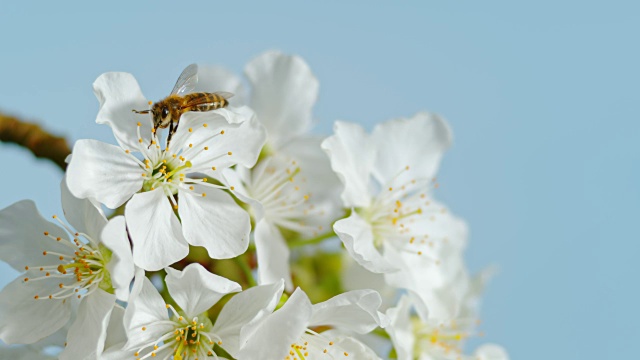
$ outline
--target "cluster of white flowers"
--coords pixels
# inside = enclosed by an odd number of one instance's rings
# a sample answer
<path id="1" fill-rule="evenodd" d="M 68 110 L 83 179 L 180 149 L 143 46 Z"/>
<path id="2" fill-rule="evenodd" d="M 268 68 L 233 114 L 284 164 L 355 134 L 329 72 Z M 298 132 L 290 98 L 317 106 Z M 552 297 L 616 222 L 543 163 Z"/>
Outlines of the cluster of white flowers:
<path id="1" fill-rule="evenodd" d="M 201 91 L 227 91 L 236 94 L 228 107 L 212 111 L 184 113 L 170 145 L 154 130 L 151 115 L 131 112 L 150 106 L 133 76 L 126 73 L 105 73 L 93 83 L 100 105 L 96 123 L 110 125 L 118 145 L 92 140 L 76 141 L 61 188 L 63 215 L 45 221 L 31 201 L 20 201 L 0 211 L 0 259 L 23 273 L 0 292 L 0 340 L 7 344 L 25 344 L 0 348 L 1 358 L 48 359 L 52 346 L 60 346 L 59 359 L 283 359 L 353 359 L 450 360 L 458 359 L 507 360 L 507 353 L 497 345 L 485 344 L 470 354 L 464 350 L 465 339 L 478 335 L 478 302 L 489 272 L 470 277 L 463 261 L 467 232 L 465 224 L 434 198 L 438 165 L 453 136 L 445 120 L 433 114 L 423 113 L 378 124 L 369 135 L 359 124 L 336 121 L 333 135 L 324 138 L 311 134 L 312 109 L 318 94 L 318 82 L 302 58 L 269 51 L 247 64 L 245 72 L 251 91 L 245 94 L 242 80 L 218 67 L 199 67 L 197 89 Z M 118 209 L 108 218 L 103 208 Z"/>

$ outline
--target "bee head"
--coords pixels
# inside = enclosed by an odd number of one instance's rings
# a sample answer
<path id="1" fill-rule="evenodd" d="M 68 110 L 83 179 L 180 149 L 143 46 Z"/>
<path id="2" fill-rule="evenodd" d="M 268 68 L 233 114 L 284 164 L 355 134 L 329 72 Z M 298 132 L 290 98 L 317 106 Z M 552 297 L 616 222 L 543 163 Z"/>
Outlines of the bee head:
<path id="1" fill-rule="evenodd" d="M 155 129 L 162 128 L 166 128 L 172 120 L 171 112 L 168 106 L 163 102 L 159 102 L 154 104 L 151 110 L 153 117 L 154 127 Z"/>

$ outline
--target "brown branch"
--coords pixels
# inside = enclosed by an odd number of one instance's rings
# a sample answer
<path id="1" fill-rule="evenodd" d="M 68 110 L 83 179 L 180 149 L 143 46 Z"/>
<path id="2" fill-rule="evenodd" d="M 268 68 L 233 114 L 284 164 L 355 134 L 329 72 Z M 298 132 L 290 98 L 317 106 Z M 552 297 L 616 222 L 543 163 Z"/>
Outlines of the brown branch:
<path id="1" fill-rule="evenodd" d="M 53 162 L 64 171 L 67 165 L 65 162 L 66 157 L 72 152 L 65 138 L 53 135 L 49 133 L 36 124 L 24 122 L 14 117 L 6 115 L 0 113 L 0 141 L 8 143 L 13 143 L 28 149 L 37 157 L 47 159 Z"/>

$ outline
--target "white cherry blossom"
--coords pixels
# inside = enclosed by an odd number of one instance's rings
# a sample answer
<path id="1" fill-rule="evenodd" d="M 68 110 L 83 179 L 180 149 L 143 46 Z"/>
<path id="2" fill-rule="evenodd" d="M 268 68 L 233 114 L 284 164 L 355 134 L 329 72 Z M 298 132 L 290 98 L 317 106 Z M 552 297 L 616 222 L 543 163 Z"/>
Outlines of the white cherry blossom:
<path id="1" fill-rule="evenodd" d="M 165 279 L 168 291 L 178 308 L 166 303 L 141 270 L 137 273 L 132 292 L 131 299 L 124 316 L 124 324 L 128 339 L 123 351 L 133 358 L 140 359 L 152 358 L 182 360 L 204 359 L 210 356 L 217 358 L 216 349 L 219 347 L 229 354 L 235 357 L 241 345 L 240 338 L 241 329 L 246 325 L 254 322 L 274 310 L 283 290 L 283 282 L 254 287 L 237 294 L 227 302 L 214 323 L 208 318 L 207 311 L 225 295 L 241 291 L 239 284 L 208 272 L 199 264 L 194 262 L 181 271 L 166 267 L 167 275 Z"/>
<path id="2" fill-rule="evenodd" d="M 417 296 L 405 295 L 400 300 L 397 306 L 386 311 L 391 324 L 385 329 L 391 337 L 397 356 L 398 360 L 508 360 L 508 355 L 502 347 L 492 344 L 487 344 L 478 348 L 473 355 L 464 355 L 463 348 L 465 340 L 476 335 L 477 319 L 470 317 L 461 317 L 449 319 L 442 319 L 434 318 L 429 312 L 421 298 Z"/>
<path id="3" fill-rule="evenodd" d="M 289 248 L 282 231 L 296 234 L 297 238 L 307 239 L 327 232 L 333 219 L 335 207 L 325 199 L 317 199 L 307 180 L 296 161 L 282 156 L 274 155 L 262 160 L 252 169 L 240 167 L 234 170 L 228 169 L 224 174 L 229 185 L 235 188 L 235 195 L 250 206 L 250 213 L 255 222 L 254 236 L 258 265 L 258 277 L 261 284 L 272 283 L 285 278 L 285 288 L 289 291 L 293 290 L 289 264 Z"/>
<path id="4" fill-rule="evenodd" d="M 344 185 L 341 196 L 344 206 L 351 209 L 350 216 L 335 223 L 334 229 L 349 253 L 358 263 L 371 272 L 393 274 L 396 278 L 386 278 L 389 284 L 400 287 L 412 288 L 416 282 L 425 281 L 423 272 L 415 272 L 415 277 L 411 272 L 416 263 L 430 267 L 434 273 L 432 281 L 443 282 L 448 272 L 435 270 L 460 252 L 466 242 L 466 227 L 464 223 L 450 214 L 444 206 L 433 200 L 432 191 L 437 185 L 435 177 L 442 155 L 451 142 L 451 133 L 445 121 L 434 115 L 419 112 L 413 118 L 392 120 L 376 126 L 372 134 L 367 134 L 361 126 L 352 123 L 336 122 L 333 135 L 321 144 L 331 160 L 332 167 Z"/>
<path id="5" fill-rule="evenodd" d="M 349 331 L 361 334 L 370 332 L 377 327 L 387 325 L 387 318 L 378 311 L 381 301 L 379 294 L 371 290 L 357 290 L 338 295 L 324 302 L 312 305 L 305 292 L 298 288 L 280 309 L 249 327 L 243 328 L 241 337 L 246 340 L 239 353 L 239 358 L 245 360 L 271 359 L 300 360 L 335 359 L 379 359 L 373 351 L 354 338 L 340 331 Z M 328 328 L 334 329 L 318 333 L 312 329 Z"/>
<path id="6" fill-rule="evenodd" d="M 126 202 L 125 217 L 133 243 L 135 264 L 147 270 L 158 270 L 185 257 L 189 244 L 205 247 L 212 258 L 232 258 L 246 251 L 249 240 L 250 222 L 248 214 L 240 208 L 225 190 L 234 190 L 207 180 L 220 178 L 221 170 L 234 165 L 253 166 L 265 140 L 264 130 L 249 108 L 222 109 L 199 113 L 188 112 L 181 117 L 179 129 L 170 143 L 170 148 L 160 146 L 157 134 L 152 132 L 151 116 L 132 113 L 131 109 L 145 109 L 148 104 L 133 76 L 126 73 L 105 73 L 94 82 L 94 89 L 101 104 L 97 122 L 110 125 L 119 144 L 115 146 L 94 140 L 80 140 L 76 142 L 67 172 L 67 181 L 72 194 L 82 198 L 93 198 L 111 208 L 117 208 Z"/>
<path id="7" fill-rule="evenodd" d="M 74 230 L 57 216 L 52 216 L 58 224 L 46 221 L 38 212 L 33 202 L 27 200 L 18 202 L 0 212 L 0 259 L 24 274 L 6 286 L 0 293 L 0 339 L 7 343 L 32 344 L 50 335 L 65 326 L 71 320 L 73 303 L 81 298 L 67 335 L 67 345 L 59 359 L 72 359 L 102 351 L 106 329 L 116 298 L 124 301 L 128 300 L 129 286 L 133 276 L 133 262 L 123 216 L 108 221 L 99 209 L 88 200 L 77 199 L 69 193 L 63 181 L 61 188 L 63 209 L 67 220 Z"/>

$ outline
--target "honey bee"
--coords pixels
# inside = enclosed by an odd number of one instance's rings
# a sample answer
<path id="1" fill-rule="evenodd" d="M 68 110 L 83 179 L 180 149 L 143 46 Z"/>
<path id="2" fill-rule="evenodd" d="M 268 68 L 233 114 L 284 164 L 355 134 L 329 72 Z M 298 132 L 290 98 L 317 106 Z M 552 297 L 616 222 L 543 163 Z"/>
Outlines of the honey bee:
<path id="1" fill-rule="evenodd" d="M 197 80 L 197 74 L 198 68 L 197 64 L 192 64 L 183 70 L 169 96 L 153 104 L 150 109 L 141 111 L 133 110 L 132 111 L 139 114 L 146 114 L 151 113 L 153 118 L 154 132 L 159 128 L 170 128 L 167 140 L 167 146 L 168 146 L 174 133 L 177 131 L 181 115 L 190 111 L 197 111 L 201 112 L 214 110 L 226 107 L 228 104 L 228 99 L 234 95 L 228 92 L 217 92 L 211 93 L 199 92 L 191 93 L 195 87 Z"/>

